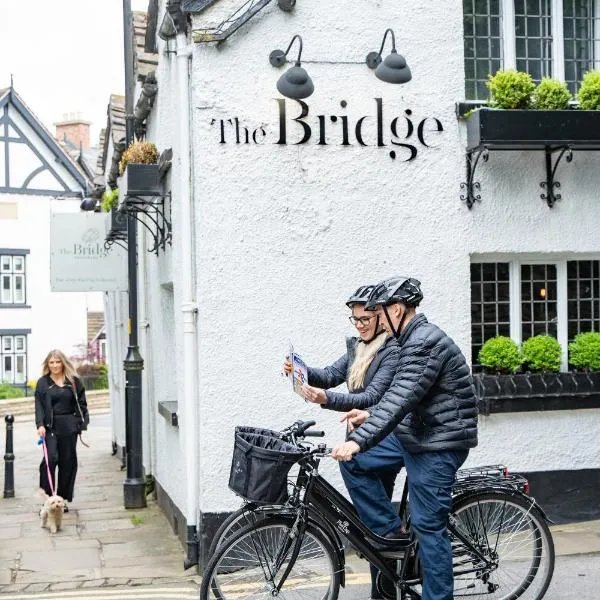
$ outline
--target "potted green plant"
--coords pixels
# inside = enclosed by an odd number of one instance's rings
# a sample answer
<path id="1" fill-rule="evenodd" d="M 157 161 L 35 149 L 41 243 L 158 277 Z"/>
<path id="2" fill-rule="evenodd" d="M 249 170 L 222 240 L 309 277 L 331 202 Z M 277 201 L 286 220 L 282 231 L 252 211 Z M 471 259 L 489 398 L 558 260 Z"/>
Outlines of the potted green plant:
<path id="1" fill-rule="evenodd" d="M 143 141 L 135 141 L 122 154 L 119 165 L 119 169 L 121 176 L 119 186 L 122 192 L 121 201 L 126 202 L 128 198 L 142 199 L 161 195 L 160 173 L 158 163 L 159 153 L 154 143 Z"/>
<path id="2" fill-rule="evenodd" d="M 489 76 L 488 85 L 491 93 L 490 108 L 479 108 L 466 118 L 467 130 L 467 151 L 471 152 L 483 148 L 490 150 L 532 150 L 562 147 L 581 148 L 600 148 L 600 110 L 579 111 L 568 109 L 570 94 L 563 83 L 550 79 L 543 80 L 537 88 L 528 74 L 508 69 Z M 587 88 L 590 99 L 589 106 L 593 108 L 592 98 L 599 80 L 593 74 L 588 79 Z"/>
<path id="3" fill-rule="evenodd" d="M 579 108 L 586 111 L 593 110 L 600 110 L 600 71 L 589 71 L 584 74 L 577 96 L 579 103 Z"/>
<path id="4" fill-rule="evenodd" d="M 110 220 L 108 224 L 109 228 L 109 233 L 123 233 L 127 231 L 127 220 L 126 213 L 118 209 L 119 205 L 119 197 L 120 195 L 118 187 L 113 189 L 107 189 L 102 196 L 101 207 L 104 212 L 110 212 Z"/>
<path id="5" fill-rule="evenodd" d="M 531 99 L 533 108 L 539 110 L 567 110 L 572 99 L 572 95 L 568 88 L 566 82 L 551 78 L 543 78 L 541 82 L 537 85 L 532 94 Z"/>
<path id="6" fill-rule="evenodd" d="M 600 332 L 586 332 L 575 335 L 574 341 L 569 344 L 569 363 L 580 370 L 587 371 L 600 371 Z"/>

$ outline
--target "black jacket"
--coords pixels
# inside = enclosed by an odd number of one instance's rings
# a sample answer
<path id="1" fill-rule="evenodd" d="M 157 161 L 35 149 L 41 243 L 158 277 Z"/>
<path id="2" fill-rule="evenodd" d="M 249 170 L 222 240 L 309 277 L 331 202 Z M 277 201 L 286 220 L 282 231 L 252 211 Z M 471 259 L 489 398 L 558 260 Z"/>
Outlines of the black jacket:
<path id="1" fill-rule="evenodd" d="M 354 357 L 355 350 L 360 338 L 352 337 L 347 340 L 347 353 L 330 366 L 320 369 L 308 367 L 308 383 L 312 386 L 326 389 L 327 403 L 320 406 L 324 408 L 339 411 L 348 411 L 354 408 L 363 409 L 372 406 L 378 402 L 389 387 L 395 375 L 399 354 L 399 348 L 392 337 L 378 350 L 367 370 L 362 388 L 354 390 L 352 393 L 338 392 L 328 389 L 346 382 Z"/>
<path id="2" fill-rule="evenodd" d="M 428 322 L 424 315 L 419 314 L 410 321 L 398 340 L 400 355 L 396 374 L 390 387 L 378 404 L 369 410 L 370 416 L 361 427 L 349 435 L 349 439 L 356 442 L 363 451 L 373 447 L 394 429 L 404 448 L 413 453 L 444 450 L 462 450 L 477 446 L 477 408 L 475 392 L 470 372 L 463 355 L 452 339 L 436 326 Z"/>
<path id="3" fill-rule="evenodd" d="M 37 382 L 35 393 L 35 411 L 36 427 L 39 428 L 42 424 L 47 428 L 52 429 L 54 424 L 54 416 L 51 401 L 47 393 L 50 388 L 56 385 L 48 374 L 40 378 Z M 74 404 L 75 414 L 78 418 L 81 424 L 80 430 L 86 429 L 89 422 L 89 417 L 84 386 L 79 378 L 75 377 L 75 384 L 78 402 Z M 65 378 L 65 383 L 71 385 L 69 380 Z"/>

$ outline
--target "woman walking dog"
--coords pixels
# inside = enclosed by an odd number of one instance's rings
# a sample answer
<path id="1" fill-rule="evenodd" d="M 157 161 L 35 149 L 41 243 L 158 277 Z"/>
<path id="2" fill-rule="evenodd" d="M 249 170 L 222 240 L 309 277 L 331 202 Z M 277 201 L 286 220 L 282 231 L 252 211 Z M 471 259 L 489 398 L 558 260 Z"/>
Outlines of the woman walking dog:
<path id="1" fill-rule="evenodd" d="M 47 449 L 49 465 L 43 458 L 40 468 L 40 486 L 48 496 L 52 496 L 52 488 L 56 487 L 56 493 L 65 500 L 65 512 L 69 512 L 67 503 L 72 501 L 78 464 L 76 449 L 78 435 L 88 427 L 89 419 L 84 386 L 78 377 L 72 364 L 62 352 L 56 349 L 49 352 L 42 365 L 42 376 L 37 382 L 35 393 L 35 416 L 38 435 L 44 439 Z M 52 479 L 56 486 L 51 485 L 49 474 Z M 58 467 L 58 480 L 55 476 Z"/>

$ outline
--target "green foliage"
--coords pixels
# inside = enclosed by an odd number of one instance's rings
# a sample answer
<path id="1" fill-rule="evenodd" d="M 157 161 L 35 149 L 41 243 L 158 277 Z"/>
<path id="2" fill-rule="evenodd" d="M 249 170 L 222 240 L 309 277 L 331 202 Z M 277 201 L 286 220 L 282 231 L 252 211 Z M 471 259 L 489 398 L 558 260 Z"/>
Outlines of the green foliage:
<path id="1" fill-rule="evenodd" d="M 530 338 L 523 343 L 522 348 L 523 361 L 529 371 L 536 372 L 559 372 L 561 363 L 561 347 L 558 341 L 554 337 L 546 335 L 539 335 Z"/>
<path id="2" fill-rule="evenodd" d="M 0 400 L 2 399 L 21 398 L 25 396 L 25 393 L 23 389 L 13 386 L 7 383 L 0 383 Z"/>
<path id="3" fill-rule="evenodd" d="M 543 110 L 563 110 L 568 108 L 569 102 L 573 99 L 566 83 L 557 79 L 547 78 L 543 78 L 539 85 L 534 90 L 532 96 L 532 102 L 533 108 Z"/>
<path id="4" fill-rule="evenodd" d="M 479 363 L 494 373 L 502 373 L 506 374 L 513 373 L 519 368 L 522 362 L 521 354 L 517 345 L 513 340 L 505 336 L 497 336 L 486 341 L 480 351 L 478 357 Z"/>
<path id="5" fill-rule="evenodd" d="M 120 175 L 123 175 L 124 172 L 128 163 L 137 164 L 157 164 L 158 162 L 159 154 L 156 145 L 153 143 L 149 142 L 135 141 L 122 154 L 119 164 Z"/>
<path id="6" fill-rule="evenodd" d="M 133 525 L 137 527 L 138 526 L 144 523 L 144 519 L 141 517 L 137 515 L 133 514 L 131 517 L 131 521 Z"/>
<path id="7" fill-rule="evenodd" d="M 111 209 L 118 207 L 119 189 L 115 187 L 115 189 L 105 191 L 102 197 L 101 205 L 103 212 L 110 212 Z"/>
<path id="8" fill-rule="evenodd" d="M 494 75 L 488 75 L 487 87 L 491 90 L 491 106 L 496 108 L 509 109 L 526 109 L 530 107 L 531 101 L 531 95 L 534 90 L 535 86 L 531 77 L 528 73 L 519 72 L 515 70 L 500 70 Z"/>
<path id="9" fill-rule="evenodd" d="M 95 389 L 108 389 L 109 385 L 108 380 L 108 368 L 106 364 L 101 364 L 99 368 L 99 374 L 95 384 Z"/>
<path id="10" fill-rule="evenodd" d="M 581 369 L 596 371 L 600 371 L 600 332 L 587 332 L 576 335 L 574 341 L 569 344 L 569 362 L 573 365 Z"/>
<path id="11" fill-rule="evenodd" d="M 600 71 L 589 71 L 584 74 L 577 96 L 580 108 L 584 110 L 600 110 Z"/>

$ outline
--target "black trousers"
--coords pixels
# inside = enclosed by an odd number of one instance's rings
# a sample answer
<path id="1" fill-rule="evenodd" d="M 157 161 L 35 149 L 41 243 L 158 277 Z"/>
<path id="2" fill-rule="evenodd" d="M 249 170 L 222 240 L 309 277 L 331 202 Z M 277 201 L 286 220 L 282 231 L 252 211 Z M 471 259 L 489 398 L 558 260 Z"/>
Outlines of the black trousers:
<path id="1" fill-rule="evenodd" d="M 70 503 L 73 499 L 75 480 L 78 466 L 76 449 L 78 433 L 69 433 L 61 425 L 53 430 L 46 433 L 46 444 L 48 453 L 50 473 L 53 483 L 57 484 L 56 493 Z M 51 488 L 48 476 L 45 459 L 43 457 L 40 467 L 40 486 L 47 494 L 51 496 Z M 55 476 L 58 468 L 58 478 Z M 54 420 L 58 420 L 58 414 Z"/>

